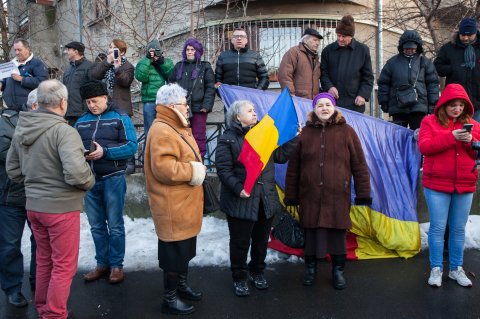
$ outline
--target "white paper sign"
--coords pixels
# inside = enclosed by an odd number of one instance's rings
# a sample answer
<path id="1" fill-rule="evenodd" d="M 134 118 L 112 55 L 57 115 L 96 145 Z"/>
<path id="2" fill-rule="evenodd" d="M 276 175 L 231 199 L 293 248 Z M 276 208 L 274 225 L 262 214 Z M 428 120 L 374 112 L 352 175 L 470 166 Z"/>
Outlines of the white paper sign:
<path id="1" fill-rule="evenodd" d="M 0 78 L 4 78 L 9 77 L 11 76 L 12 72 L 17 71 L 18 74 L 18 69 L 16 65 L 12 62 L 8 62 L 6 63 L 0 64 Z"/>

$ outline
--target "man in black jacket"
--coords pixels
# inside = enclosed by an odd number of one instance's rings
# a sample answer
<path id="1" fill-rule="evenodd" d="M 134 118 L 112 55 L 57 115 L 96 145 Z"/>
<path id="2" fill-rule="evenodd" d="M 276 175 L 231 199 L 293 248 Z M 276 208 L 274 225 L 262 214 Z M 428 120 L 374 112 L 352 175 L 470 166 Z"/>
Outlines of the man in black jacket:
<path id="1" fill-rule="evenodd" d="M 15 307 L 24 307 L 28 304 L 21 291 L 24 272 L 23 257 L 21 250 L 21 241 L 25 224 L 27 217 L 25 206 L 26 201 L 24 183 L 15 183 L 8 178 L 5 167 L 7 153 L 18 121 L 20 109 L 10 108 L 3 111 L 0 118 L 0 283 L 2 289 L 8 297 L 8 302 Z M 35 238 L 31 234 L 31 251 L 30 274 L 30 282 L 32 290 L 35 290 L 36 255 L 35 253 L 36 245 Z M 36 109 L 36 94 L 37 90 L 35 88 L 28 96 L 27 105 L 28 109 Z"/>
<path id="2" fill-rule="evenodd" d="M 365 111 L 365 102 L 369 100 L 373 87 L 373 82 L 374 78 L 372 69 L 370 53 L 368 47 L 354 39 L 355 29 L 354 20 L 352 16 L 348 15 L 343 17 L 336 27 L 337 41 L 324 48 L 321 54 L 321 85 L 323 90 L 327 91 L 337 99 L 338 106 L 362 113 Z"/>
<path id="3" fill-rule="evenodd" d="M 461 84 L 465 89 L 474 106 L 475 110 L 473 118 L 478 121 L 480 120 L 480 64 L 477 62 L 480 57 L 480 34 L 477 29 L 477 24 L 475 18 L 464 18 L 459 25 L 459 31 L 453 35 L 452 40 L 441 47 L 434 62 L 437 72 L 440 77 L 446 77 L 446 85 L 453 83 Z"/>
<path id="4" fill-rule="evenodd" d="M 242 28 L 238 28 L 233 31 L 231 42 L 231 49 L 221 53 L 216 63 L 215 74 L 216 88 L 221 84 L 228 84 L 264 90 L 268 88 L 269 83 L 267 69 L 263 60 L 259 53 L 249 50 L 247 33 Z"/>
<path id="5" fill-rule="evenodd" d="M 79 117 L 87 110 L 85 102 L 80 95 L 80 87 L 91 79 L 90 74 L 90 69 L 95 65 L 84 57 L 85 46 L 80 42 L 73 41 L 65 45 L 65 52 L 69 60 L 70 66 L 65 72 L 63 78 L 63 84 L 67 87 L 68 93 L 68 107 L 66 117 L 67 120 L 70 125 L 74 126 Z"/>

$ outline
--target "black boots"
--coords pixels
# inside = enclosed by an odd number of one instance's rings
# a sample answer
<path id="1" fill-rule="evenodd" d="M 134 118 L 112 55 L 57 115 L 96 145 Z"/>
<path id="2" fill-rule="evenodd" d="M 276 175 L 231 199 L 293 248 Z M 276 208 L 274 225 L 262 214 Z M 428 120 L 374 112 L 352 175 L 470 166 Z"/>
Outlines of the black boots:
<path id="1" fill-rule="evenodd" d="M 164 293 L 162 306 L 160 310 L 164 313 L 180 315 L 185 315 L 194 312 L 194 307 L 184 302 L 178 298 L 177 293 L 177 284 L 179 280 L 179 274 L 174 272 L 164 272 Z"/>
<path id="2" fill-rule="evenodd" d="M 313 285 L 316 275 L 317 261 L 315 256 L 305 256 L 305 271 L 304 276 L 302 281 L 303 285 L 308 286 L 309 286 Z"/>
<path id="3" fill-rule="evenodd" d="M 203 293 L 194 291 L 189 285 L 188 287 L 187 278 L 187 272 L 183 273 L 179 273 L 178 276 L 178 286 L 177 290 L 179 295 L 184 298 L 188 300 L 196 301 L 200 301 L 202 298 L 202 294 Z"/>
<path id="4" fill-rule="evenodd" d="M 344 274 L 344 270 L 346 258 L 346 255 L 331 255 L 332 261 L 332 270 L 333 288 L 341 290 L 346 288 L 346 281 L 343 275 Z"/>

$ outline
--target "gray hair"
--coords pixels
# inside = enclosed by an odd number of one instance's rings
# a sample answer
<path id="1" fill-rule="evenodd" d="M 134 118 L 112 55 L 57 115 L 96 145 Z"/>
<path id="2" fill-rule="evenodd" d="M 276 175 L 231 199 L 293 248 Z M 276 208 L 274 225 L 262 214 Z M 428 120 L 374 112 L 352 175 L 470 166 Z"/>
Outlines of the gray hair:
<path id="1" fill-rule="evenodd" d="M 30 51 L 31 49 L 28 41 L 22 38 L 18 38 L 14 40 L 13 44 L 20 43 L 27 49 Z"/>
<path id="2" fill-rule="evenodd" d="M 66 86 L 59 81 L 54 79 L 50 80 L 46 80 L 40 83 L 38 87 L 37 96 L 37 100 L 39 109 L 54 109 L 58 107 L 63 99 L 68 100 L 68 94 Z"/>
<path id="3" fill-rule="evenodd" d="M 231 124 L 236 123 L 240 123 L 237 118 L 237 114 L 238 116 L 241 112 L 242 113 L 243 108 L 254 104 L 250 101 L 246 100 L 238 100 L 233 102 L 227 112 L 226 119 L 226 126 L 231 128 Z"/>
<path id="4" fill-rule="evenodd" d="M 312 35 L 306 34 L 307 35 L 303 35 L 300 40 L 302 43 L 306 43 L 304 42 L 311 37 L 312 37 Z"/>
<path id="5" fill-rule="evenodd" d="M 164 85 L 157 91 L 156 100 L 156 104 L 169 105 L 173 104 L 178 103 L 180 99 L 185 98 L 187 95 L 187 91 L 177 84 L 175 83 L 171 84 Z"/>
<path id="6" fill-rule="evenodd" d="M 26 104 L 29 112 L 32 108 L 33 104 L 37 104 L 37 95 L 38 89 L 35 89 L 28 94 L 28 98 Z"/>

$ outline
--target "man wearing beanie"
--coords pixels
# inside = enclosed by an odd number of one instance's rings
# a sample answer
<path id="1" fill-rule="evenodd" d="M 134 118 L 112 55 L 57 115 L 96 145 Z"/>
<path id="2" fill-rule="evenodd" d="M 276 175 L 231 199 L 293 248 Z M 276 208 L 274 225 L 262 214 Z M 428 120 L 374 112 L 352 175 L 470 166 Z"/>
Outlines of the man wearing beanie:
<path id="1" fill-rule="evenodd" d="M 466 18 L 460 21 L 458 32 L 454 33 L 451 40 L 443 45 L 440 49 L 434 62 L 437 72 L 440 77 L 446 77 L 446 85 L 453 83 L 461 84 L 465 89 L 475 109 L 473 118 L 478 121 L 480 120 L 480 67 L 478 61 L 480 57 L 480 44 L 476 20 L 473 18 Z"/>
<path id="2" fill-rule="evenodd" d="M 300 44 L 288 50 L 283 57 L 280 65 L 278 75 L 280 84 L 282 88 L 288 87 L 292 95 L 311 99 L 320 91 L 320 67 L 318 51 L 322 37 L 316 29 L 309 28 L 304 31 Z"/>
<path id="3" fill-rule="evenodd" d="M 111 284 L 119 283 L 124 280 L 123 265 L 125 250 L 125 233 L 123 217 L 123 212 L 126 188 L 125 173 L 128 159 L 134 155 L 137 149 L 137 141 L 133 122 L 127 114 L 119 114 L 108 100 L 108 93 L 105 83 L 95 80 L 86 83 L 80 87 L 80 96 L 87 102 L 88 112 L 78 120 L 75 126 L 79 133 L 86 151 L 85 156 L 95 176 L 96 184 L 85 196 L 85 209 L 91 229 L 93 239 L 95 246 L 97 267 L 83 276 L 86 281 L 94 281 L 102 277 L 108 277 Z"/>
<path id="4" fill-rule="evenodd" d="M 74 41 L 65 45 L 65 53 L 69 61 L 69 66 L 63 76 L 63 84 L 67 87 L 68 93 L 68 109 L 66 114 L 66 118 L 69 124 L 73 126 L 78 119 L 87 109 L 84 101 L 80 95 L 79 88 L 85 83 L 90 80 L 90 70 L 94 64 L 84 57 L 85 45 L 80 42 Z"/>
<path id="5" fill-rule="evenodd" d="M 373 87 L 373 82 L 374 78 L 372 69 L 370 53 L 368 47 L 354 39 L 355 29 L 355 24 L 352 16 L 348 15 L 343 17 L 336 27 L 337 41 L 324 48 L 321 54 L 321 85 L 323 90 L 327 91 L 335 97 L 339 106 L 362 113 L 365 111 L 365 102 L 369 100 Z"/>
<path id="6" fill-rule="evenodd" d="M 155 39 L 147 44 L 146 55 L 137 63 L 135 71 L 135 78 L 142 83 L 141 94 L 143 105 L 144 131 L 146 139 L 151 126 L 156 117 L 156 95 L 159 88 L 166 84 L 168 79 L 174 68 L 174 65 L 172 60 L 163 56 L 163 51 L 159 40 Z"/>

